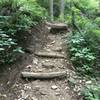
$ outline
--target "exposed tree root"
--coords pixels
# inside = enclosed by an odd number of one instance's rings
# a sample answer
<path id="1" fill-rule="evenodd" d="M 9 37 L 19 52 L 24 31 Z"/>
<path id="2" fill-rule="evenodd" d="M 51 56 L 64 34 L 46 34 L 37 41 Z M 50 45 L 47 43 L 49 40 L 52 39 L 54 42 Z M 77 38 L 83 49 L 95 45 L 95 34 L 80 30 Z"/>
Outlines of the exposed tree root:
<path id="1" fill-rule="evenodd" d="M 52 28 L 50 29 L 67 29 L 67 25 L 63 23 L 52 23 L 46 22 L 47 27 L 48 26 Z"/>
<path id="2" fill-rule="evenodd" d="M 45 52 L 35 52 L 35 55 L 42 57 L 53 58 L 65 58 L 65 56 L 61 54 L 57 53 L 53 53 L 49 52 L 51 53 Z"/>
<path id="3" fill-rule="evenodd" d="M 66 76 L 67 75 L 67 71 L 63 71 L 61 72 L 56 72 L 44 73 L 40 73 L 28 72 L 24 72 L 20 73 L 23 75 L 21 76 L 25 78 L 29 78 L 42 79 L 50 79 L 59 77 Z"/>

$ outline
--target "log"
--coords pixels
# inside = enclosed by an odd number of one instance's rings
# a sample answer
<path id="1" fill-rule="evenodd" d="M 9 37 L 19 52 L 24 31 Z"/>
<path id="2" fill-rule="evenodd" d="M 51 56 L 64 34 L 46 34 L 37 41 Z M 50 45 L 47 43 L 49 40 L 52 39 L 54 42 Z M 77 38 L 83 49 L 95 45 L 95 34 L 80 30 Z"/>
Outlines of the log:
<path id="1" fill-rule="evenodd" d="M 67 25 L 63 23 L 52 23 L 46 22 L 47 27 L 48 26 L 52 28 L 50 29 L 67 29 Z"/>
<path id="2" fill-rule="evenodd" d="M 65 56 L 61 54 L 57 53 L 52 53 L 54 52 L 50 53 L 52 52 L 48 53 L 50 52 L 35 52 L 36 57 L 37 56 L 50 58 L 65 58 Z"/>
<path id="3" fill-rule="evenodd" d="M 45 73 L 41 73 L 27 72 L 22 72 L 21 74 L 23 78 L 28 78 L 41 79 L 50 79 L 59 77 L 66 76 L 67 75 L 67 71 L 63 71 L 61 72 L 53 72 Z"/>

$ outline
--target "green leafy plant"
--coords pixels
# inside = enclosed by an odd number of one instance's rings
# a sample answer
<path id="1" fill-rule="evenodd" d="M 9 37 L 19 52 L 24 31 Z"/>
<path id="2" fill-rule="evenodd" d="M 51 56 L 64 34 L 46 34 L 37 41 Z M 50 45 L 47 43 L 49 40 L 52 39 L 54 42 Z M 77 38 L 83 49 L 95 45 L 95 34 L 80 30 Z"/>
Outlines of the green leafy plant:
<path id="1" fill-rule="evenodd" d="M 26 0 L 0 0 L 0 64 L 3 63 L 7 63 L 11 62 L 16 59 L 16 55 L 19 53 L 23 53 L 22 48 L 19 46 L 18 41 L 18 34 L 16 33 L 24 33 L 24 32 L 29 30 L 32 26 L 36 25 L 38 22 L 43 20 L 43 16 L 45 15 L 44 10 L 45 12 L 45 9 L 39 6 L 35 0 L 28 0 L 30 1 Z"/>
<path id="2" fill-rule="evenodd" d="M 69 48 L 70 52 L 71 60 L 73 64 L 77 70 L 82 72 L 85 73 L 89 74 L 90 73 L 93 71 L 93 67 L 95 63 L 95 58 L 96 60 L 95 55 L 88 46 L 88 45 L 83 36 L 81 36 L 78 32 L 75 36 L 71 36 L 70 40 L 69 41 Z"/>
<path id="3" fill-rule="evenodd" d="M 82 91 L 83 100 L 100 100 L 100 85 L 98 84 L 94 84 L 90 85 L 86 85 L 84 89 Z"/>
<path id="4" fill-rule="evenodd" d="M 89 1 L 81 0 L 77 0 L 69 1 L 71 0 L 66 0 L 67 4 L 66 5 L 66 9 L 69 9 L 69 11 L 66 10 L 66 18 L 70 18 L 68 19 L 71 20 L 66 22 L 71 24 L 69 24 L 72 30 L 72 34 L 71 35 L 68 43 L 69 47 L 70 54 L 71 60 L 73 64 L 78 71 L 89 75 L 91 72 L 93 75 L 93 70 L 98 70 L 100 65 L 100 48 L 99 43 L 100 45 L 100 38 L 99 23 L 99 19 L 98 17 L 96 18 L 98 12 L 99 6 L 99 1 L 97 0 L 87 0 Z"/>

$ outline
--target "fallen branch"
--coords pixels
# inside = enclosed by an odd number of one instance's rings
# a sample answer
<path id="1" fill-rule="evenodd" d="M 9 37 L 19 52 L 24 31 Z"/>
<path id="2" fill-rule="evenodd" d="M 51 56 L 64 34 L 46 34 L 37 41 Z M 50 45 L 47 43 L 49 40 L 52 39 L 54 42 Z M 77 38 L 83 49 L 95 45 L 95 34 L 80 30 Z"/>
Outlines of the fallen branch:
<path id="1" fill-rule="evenodd" d="M 55 72 L 45 73 L 41 73 L 27 72 L 23 72 L 21 73 L 23 78 L 29 78 L 42 79 L 50 79 L 59 77 L 64 76 L 68 75 L 67 74 L 67 71 L 64 71 L 60 72 Z"/>
<path id="2" fill-rule="evenodd" d="M 61 54 L 57 53 L 53 53 L 43 52 L 37 52 L 34 54 L 41 57 L 54 58 L 65 58 L 65 56 Z"/>

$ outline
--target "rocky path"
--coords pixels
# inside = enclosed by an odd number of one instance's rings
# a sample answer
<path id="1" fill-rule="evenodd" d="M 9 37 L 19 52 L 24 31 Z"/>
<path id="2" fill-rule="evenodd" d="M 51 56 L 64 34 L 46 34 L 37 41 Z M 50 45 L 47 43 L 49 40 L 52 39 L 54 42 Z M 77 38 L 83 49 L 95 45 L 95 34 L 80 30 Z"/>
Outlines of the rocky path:
<path id="1" fill-rule="evenodd" d="M 25 67 L 22 71 L 23 72 L 43 73 L 50 73 L 55 72 L 53 73 L 60 72 L 66 71 L 66 72 L 63 77 L 63 74 L 62 77 L 58 77 L 50 79 L 44 78 L 45 79 L 33 78 L 29 79 L 24 77 L 22 81 L 21 77 L 11 86 L 9 92 L 8 90 L 7 95 L 0 94 L 0 97 L 2 97 L 0 100 L 79 100 L 79 99 L 75 92 L 78 92 L 80 87 L 81 87 L 80 83 L 82 83 L 82 80 L 79 79 L 78 81 L 74 79 L 77 78 L 76 74 L 71 69 L 72 67 L 70 63 L 69 62 L 66 52 L 66 50 L 63 37 L 64 37 L 65 34 L 55 34 L 49 33 L 48 35 L 46 44 L 42 47 L 40 49 L 36 49 L 35 51 L 36 52 L 31 55 L 32 59 L 31 63 Z M 77 85 L 76 87 L 75 85 L 76 83 Z M 74 89 L 73 87 L 74 86 Z"/>
<path id="2" fill-rule="evenodd" d="M 49 34 L 47 44 L 43 47 L 45 48 L 41 48 L 41 50 L 37 51 L 36 52 L 33 58 L 33 64 L 28 66 L 24 69 L 24 71 L 29 72 L 43 73 L 60 72 L 67 70 L 68 72 L 68 68 L 70 65 L 66 58 L 66 52 L 64 46 L 64 40 L 62 38 L 63 35 L 59 34 Z M 27 83 L 23 84 L 23 88 L 25 88 L 22 90 L 21 97 L 17 100 L 77 100 L 75 93 L 73 93 L 69 87 L 67 78 L 68 76 L 66 72 L 66 77 L 59 78 L 47 80 L 39 80 L 37 79 Z M 61 55 L 62 56 L 61 58 L 57 55 Z M 55 57 L 51 56 L 55 54 Z M 42 54 L 44 55 L 41 55 Z"/>

